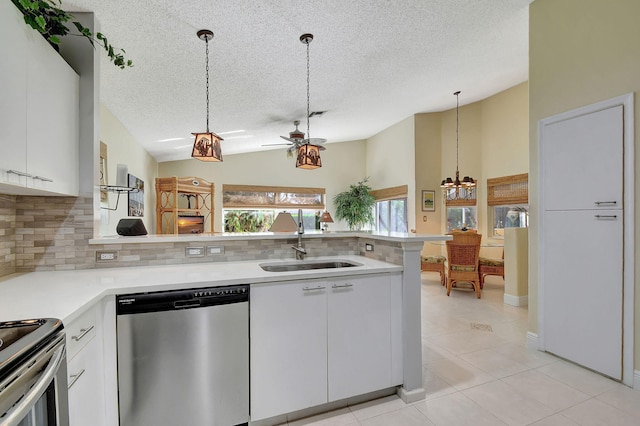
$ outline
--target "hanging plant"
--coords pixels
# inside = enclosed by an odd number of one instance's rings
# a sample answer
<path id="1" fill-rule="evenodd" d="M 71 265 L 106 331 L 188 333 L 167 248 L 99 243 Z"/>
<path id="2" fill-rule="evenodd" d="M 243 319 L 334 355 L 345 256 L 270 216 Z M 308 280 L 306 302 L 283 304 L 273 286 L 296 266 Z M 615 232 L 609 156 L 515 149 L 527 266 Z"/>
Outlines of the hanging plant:
<path id="1" fill-rule="evenodd" d="M 89 28 L 85 27 L 79 22 L 73 20 L 73 15 L 59 8 L 61 5 L 61 0 L 12 0 L 12 2 L 21 12 L 24 16 L 25 23 L 42 34 L 45 39 L 58 51 L 61 37 L 68 35 L 84 36 L 95 47 L 96 43 L 103 48 L 113 64 L 122 69 L 133 66 L 132 60 L 125 59 L 124 54 L 126 53 L 124 49 L 118 49 L 109 44 L 107 37 L 103 34 L 98 32 L 94 35 Z M 69 33 L 69 29 L 64 23 L 71 22 L 77 30 L 78 34 Z"/>
<path id="2" fill-rule="evenodd" d="M 368 177 L 354 185 L 350 185 L 350 190 L 337 194 L 334 198 L 334 204 L 336 208 L 336 215 L 337 219 L 346 221 L 351 230 L 358 230 L 367 225 L 374 223 L 374 217 L 373 208 L 375 205 L 375 198 L 370 194 L 371 188 L 366 184 Z"/>

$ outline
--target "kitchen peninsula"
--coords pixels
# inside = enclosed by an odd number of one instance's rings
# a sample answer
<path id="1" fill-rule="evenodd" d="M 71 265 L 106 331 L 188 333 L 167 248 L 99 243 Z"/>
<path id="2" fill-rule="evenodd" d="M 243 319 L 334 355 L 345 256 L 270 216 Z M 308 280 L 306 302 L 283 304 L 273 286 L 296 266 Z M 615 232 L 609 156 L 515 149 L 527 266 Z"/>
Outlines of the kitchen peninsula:
<path id="1" fill-rule="evenodd" d="M 266 272 L 259 265 L 263 263 L 294 262 L 295 234 L 238 234 L 170 236 L 118 237 L 92 239 L 89 243 L 95 262 L 92 269 L 16 274 L 0 279 L 0 321 L 41 317 L 55 317 L 63 320 L 70 341 L 77 331 L 90 329 L 79 323 L 89 318 L 100 355 L 91 359 L 101 361 L 104 375 L 97 378 L 105 406 L 96 408 L 105 412 L 105 425 L 118 425 L 115 309 L 115 296 L 131 293 L 247 284 L 265 294 L 278 284 L 325 281 L 330 283 L 345 279 L 365 281 L 377 277 L 389 277 L 393 286 L 397 281 L 397 333 L 390 335 L 394 359 L 392 375 L 398 378 L 396 382 L 391 382 L 405 402 L 412 402 L 423 398 L 420 305 L 420 252 L 425 241 L 445 240 L 451 237 L 440 235 L 388 234 L 350 232 L 306 233 L 303 239 L 308 255 L 307 260 L 339 260 L 359 264 L 353 267 L 282 272 Z M 337 392 L 336 396 L 310 409 L 318 410 L 331 409 L 361 395 Z M 264 421 L 250 424 L 278 424 L 288 412 L 267 412 L 263 415 Z M 83 393 L 75 396 L 70 392 L 71 411 L 82 410 L 83 399 L 91 395 Z M 73 356 L 86 350 L 70 346 L 69 351 L 69 375 L 74 371 Z M 391 331 L 393 327 L 394 298 L 391 292 Z"/>

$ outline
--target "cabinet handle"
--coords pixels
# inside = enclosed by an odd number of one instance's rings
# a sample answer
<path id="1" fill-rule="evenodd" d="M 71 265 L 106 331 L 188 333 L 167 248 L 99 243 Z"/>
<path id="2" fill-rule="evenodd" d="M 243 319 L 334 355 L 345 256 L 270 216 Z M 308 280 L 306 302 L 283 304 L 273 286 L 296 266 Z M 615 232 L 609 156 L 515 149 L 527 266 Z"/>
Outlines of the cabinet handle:
<path id="1" fill-rule="evenodd" d="M 333 284 L 332 287 L 333 289 L 346 288 L 353 287 L 353 284 L 347 283 L 345 284 Z"/>
<path id="2" fill-rule="evenodd" d="M 322 290 L 326 288 L 325 286 L 317 286 L 315 287 L 303 287 L 302 291 L 311 291 Z"/>
<path id="3" fill-rule="evenodd" d="M 28 177 L 32 177 L 32 175 L 25 172 L 21 172 L 16 170 L 7 170 L 7 174 L 15 174 L 19 176 Z"/>
<path id="4" fill-rule="evenodd" d="M 86 329 L 80 329 L 80 334 L 76 336 L 72 336 L 72 339 L 76 341 L 76 342 L 81 340 L 84 336 L 92 330 L 94 329 L 94 327 L 93 325 Z"/>
<path id="5" fill-rule="evenodd" d="M 598 219 L 617 219 L 617 215 L 595 215 L 595 218 Z"/>
<path id="6" fill-rule="evenodd" d="M 85 369 L 82 369 L 82 370 L 75 374 L 70 375 L 70 382 L 68 385 L 68 389 L 72 389 L 71 388 L 85 372 Z"/>
<path id="7" fill-rule="evenodd" d="M 605 204 L 606 205 L 616 205 L 617 203 L 617 201 L 597 201 L 594 203 L 598 206 Z"/>
<path id="8" fill-rule="evenodd" d="M 47 182 L 53 182 L 53 179 L 48 178 L 40 176 L 33 176 L 34 181 L 35 180 L 39 180 Z"/>

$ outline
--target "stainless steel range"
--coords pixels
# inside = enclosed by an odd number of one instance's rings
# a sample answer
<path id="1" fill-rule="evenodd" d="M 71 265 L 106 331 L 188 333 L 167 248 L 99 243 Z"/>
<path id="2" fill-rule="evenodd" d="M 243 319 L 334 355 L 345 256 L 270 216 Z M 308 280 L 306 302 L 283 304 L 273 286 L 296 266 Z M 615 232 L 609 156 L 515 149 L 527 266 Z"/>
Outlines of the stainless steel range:
<path id="1" fill-rule="evenodd" d="M 68 426 L 68 409 L 65 337 L 62 322 L 56 319 L 34 319 L 20 321 L 0 322 L 0 426 Z"/>

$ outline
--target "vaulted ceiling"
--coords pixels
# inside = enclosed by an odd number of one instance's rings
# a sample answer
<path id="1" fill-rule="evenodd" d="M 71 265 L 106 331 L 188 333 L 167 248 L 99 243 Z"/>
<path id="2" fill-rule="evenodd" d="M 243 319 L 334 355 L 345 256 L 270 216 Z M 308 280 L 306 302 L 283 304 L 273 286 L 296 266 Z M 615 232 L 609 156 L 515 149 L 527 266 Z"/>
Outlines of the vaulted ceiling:
<path id="1" fill-rule="evenodd" d="M 300 130 L 306 132 L 307 86 L 306 47 L 298 39 L 304 32 L 315 35 L 310 45 L 310 111 L 326 111 L 325 115 L 310 118 L 310 137 L 327 139 L 329 143 L 365 139 L 414 114 L 455 108 L 454 91 L 461 90 L 460 105 L 478 101 L 528 79 L 528 0 L 148 0 L 63 0 L 62 6 L 69 11 L 94 11 L 104 34 L 114 46 L 124 48 L 135 67 L 121 70 L 110 64 L 104 55 L 101 64 L 101 101 L 117 117 L 143 147 L 160 162 L 190 157 L 193 132 L 206 130 L 205 73 L 205 43 L 195 35 L 199 29 L 210 29 L 215 35 L 210 44 L 210 129 L 225 138 L 222 147 L 224 155 L 287 147 L 261 145 L 285 142 L 278 137 L 293 130 L 293 120 L 301 120 Z"/>

